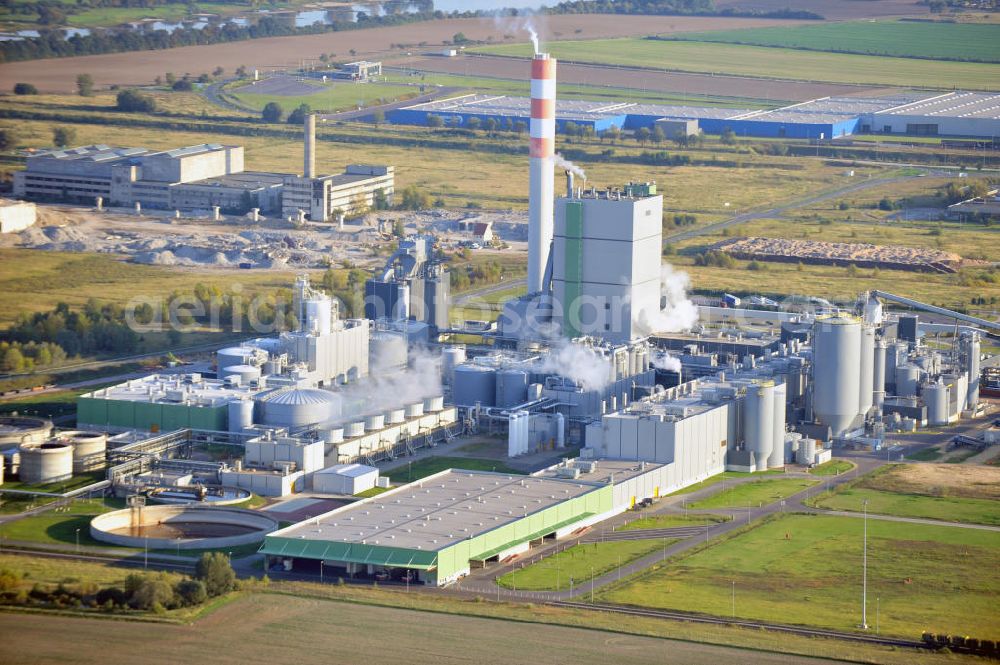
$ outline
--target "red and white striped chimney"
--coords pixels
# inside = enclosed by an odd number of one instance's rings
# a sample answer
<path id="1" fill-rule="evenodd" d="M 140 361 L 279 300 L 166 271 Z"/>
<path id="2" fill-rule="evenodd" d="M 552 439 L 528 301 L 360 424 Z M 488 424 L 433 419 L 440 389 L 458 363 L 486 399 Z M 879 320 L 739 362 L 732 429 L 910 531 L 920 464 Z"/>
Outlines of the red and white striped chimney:
<path id="1" fill-rule="evenodd" d="M 544 276 L 550 255 L 553 235 L 554 173 L 555 112 L 556 90 L 556 59 L 544 53 L 536 53 L 531 63 L 531 85 L 529 213 L 528 293 L 547 291 Z"/>

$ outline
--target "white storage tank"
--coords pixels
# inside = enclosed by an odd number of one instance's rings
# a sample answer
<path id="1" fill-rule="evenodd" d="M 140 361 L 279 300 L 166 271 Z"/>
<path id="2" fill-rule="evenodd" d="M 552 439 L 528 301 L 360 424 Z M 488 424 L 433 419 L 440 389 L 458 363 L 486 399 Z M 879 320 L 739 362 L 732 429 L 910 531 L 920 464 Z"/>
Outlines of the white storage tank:
<path id="1" fill-rule="evenodd" d="M 262 373 L 260 368 L 252 365 L 231 365 L 219 371 L 219 377 L 223 379 L 234 377 L 238 377 L 240 386 L 249 386 L 255 383 L 259 383 Z"/>
<path id="2" fill-rule="evenodd" d="M 218 376 L 223 377 L 223 370 L 230 366 L 245 365 L 253 365 L 258 364 L 259 356 L 263 353 L 261 350 L 251 347 L 229 347 L 218 350 L 216 354 Z"/>
<path id="3" fill-rule="evenodd" d="M 758 470 L 766 469 L 773 445 L 774 405 L 774 384 L 771 380 L 748 386 L 746 391 L 744 425 L 746 448 L 754 453 L 756 464 Z"/>
<path id="4" fill-rule="evenodd" d="M 965 367 L 968 378 L 968 387 L 966 403 L 966 409 L 975 409 L 979 401 L 981 370 L 981 343 L 977 333 L 966 333 L 963 338 L 963 349 L 965 356 Z"/>
<path id="5" fill-rule="evenodd" d="M 60 432 L 57 436 L 58 441 L 69 444 L 73 447 L 73 473 L 82 473 L 105 468 L 106 464 L 107 434 L 100 432 L 71 430 Z"/>
<path id="6" fill-rule="evenodd" d="M 910 363 L 905 363 L 896 366 L 896 394 L 899 396 L 916 396 L 921 373 L 920 369 L 917 365 Z"/>
<path id="7" fill-rule="evenodd" d="M 495 368 L 474 364 L 464 364 L 454 368 L 453 399 L 458 406 L 473 406 L 479 404 L 485 407 L 495 406 L 497 377 Z"/>
<path id="8" fill-rule="evenodd" d="M 877 339 L 874 348 L 873 369 L 873 405 L 880 408 L 884 401 L 885 393 L 885 387 L 887 348 L 886 342 L 881 339 Z"/>
<path id="9" fill-rule="evenodd" d="M 445 347 L 442 352 L 442 358 L 441 369 L 443 382 L 447 385 L 452 385 L 454 372 L 455 368 L 466 362 L 466 347 L 459 345 Z"/>
<path id="10" fill-rule="evenodd" d="M 527 372 L 515 369 L 504 369 L 496 373 L 496 391 L 495 406 L 502 408 L 508 408 L 524 404 L 527 400 L 528 376 Z"/>
<path id="11" fill-rule="evenodd" d="M 341 401 L 340 397 L 328 391 L 312 388 L 298 388 L 276 394 L 260 402 L 262 409 L 262 422 L 266 425 L 286 427 L 296 427 L 314 425 L 336 419 L 341 415 Z"/>
<path id="12" fill-rule="evenodd" d="M 862 415 L 867 414 L 872 407 L 874 402 L 873 394 L 874 390 L 875 331 L 873 327 L 866 325 L 861 328 L 860 347 L 860 370 L 859 407 L 858 412 Z"/>
<path id="13" fill-rule="evenodd" d="M 774 386 L 773 398 L 772 448 L 767 461 L 768 468 L 778 468 L 784 466 L 785 454 L 784 445 L 786 418 L 786 385 L 782 383 Z"/>
<path id="14" fill-rule="evenodd" d="M 930 426 L 947 424 L 950 420 L 949 413 L 949 386 L 939 381 L 935 383 L 923 384 L 921 393 L 927 409 L 927 419 Z"/>
<path id="15" fill-rule="evenodd" d="M 785 462 L 788 464 L 793 464 L 796 460 L 796 454 L 799 448 L 802 435 L 797 432 L 789 432 L 785 434 L 783 447 L 785 452 Z"/>
<path id="16" fill-rule="evenodd" d="M 802 438 L 799 443 L 796 460 L 800 465 L 810 466 L 814 463 L 815 459 L 817 443 L 815 439 L 809 438 Z"/>
<path id="17" fill-rule="evenodd" d="M 73 448 L 70 444 L 57 441 L 49 441 L 42 443 L 26 443 L 19 446 L 20 460 L 19 473 L 21 482 L 32 485 L 38 485 L 58 482 L 71 479 L 73 472 Z"/>
<path id="18" fill-rule="evenodd" d="M 816 319 L 814 324 L 813 375 L 814 394 L 813 405 L 814 413 L 820 422 L 830 427 L 833 436 L 840 436 L 851 427 L 859 414 L 861 378 L 861 324 L 858 319 L 845 315 L 835 315 Z"/>
<path id="19" fill-rule="evenodd" d="M 408 362 L 408 348 L 405 335 L 401 333 L 389 331 L 376 331 L 371 333 L 369 348 L 369 360 L 371 368 L 373 374 L 398 370 L 406 367 Z"/>
<path id="20" fill-rule="evenodd" d="M 254 407 L 254 400 L 247 398 L 234 400 L 229 402 L 228 409 L 228 428 L 230 432 L 236 433 L 240 433 L 245 431 L 252 427 L 253 423 Z"/>
<path id="21" fill-rule="evenodd" d="M 332 329 L 332 305 L 331 300 L 327 297 L 314 297 L 305 301 L 305 312 L 306 316 L 305 327 L 306 331 L 319 335 L 329 335 Z"/>

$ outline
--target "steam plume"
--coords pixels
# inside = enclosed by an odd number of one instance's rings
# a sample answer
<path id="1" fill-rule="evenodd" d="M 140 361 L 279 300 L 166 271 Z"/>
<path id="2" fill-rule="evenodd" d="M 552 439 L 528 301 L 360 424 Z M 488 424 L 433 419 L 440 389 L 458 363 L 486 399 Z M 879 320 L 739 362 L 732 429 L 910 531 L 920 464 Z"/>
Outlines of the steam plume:
<path id="1" fill-rule="evenodd" d="M 586 175 L 583 169 L 577 165 L 563 157 L 560 153 L 556 153 L 553 158 L 556 167 L 571 171 L 575 176 L 586 180 Z"/>
<path id="2" fill-rule="evenodd" d="M 600 390 L 609 383 L 612 369 L 610 360 L 602 354 L 589 347 L 560 338 L 555 340 L 550 351 L 537 366 L 538 371 L 555 373 L 572 381 L 585 390 Z"/>
<path id="3" fill-rule="evenodd" d="M 657 311 L 651 311 L 644 309 L 638 316 L 638 326 L 644 334 L 652 334 L 658 332 L 676 332 L 688 330 L 694 326 L 698 319 L 698 311 L 696 305 L 687 297 L 687 291 L 690 285 L 690 280 L 687 273 L 675 271 L 671 264 L 662 264 L 661 269 L 661 292 L 664 302 L 664 307 Z"/>

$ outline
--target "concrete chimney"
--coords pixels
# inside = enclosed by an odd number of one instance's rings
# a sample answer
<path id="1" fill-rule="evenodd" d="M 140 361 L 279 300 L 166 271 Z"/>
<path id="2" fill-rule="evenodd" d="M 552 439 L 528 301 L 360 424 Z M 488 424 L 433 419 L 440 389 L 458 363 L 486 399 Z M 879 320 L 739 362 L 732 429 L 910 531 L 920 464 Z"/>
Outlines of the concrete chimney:
<path id="1" fill-rule="evenodd" d="M 315 178 L 315 129 L 316 123 L 314 114 L 307 114 L 304 119 L 304 169 L 303 174 L 305 178 Z"/>
<path id="2" fill-rule="evenodd" d="M 570 170 L 565 170 L 566 180 L 566 197 L 570 199 L 574 198 L 574 173 Z"/>
<path id="3" fill-rule="evenodd" d="M 547 291 L 547 285 L 543 283 L 545 271 L 550 258 L 553 235 L 555 112 L 556 89 L 556 59 L 544 53 L 534 55 L 531 64 L 530 169 L 529 174 L 529 230 L 528 293 Z"/>

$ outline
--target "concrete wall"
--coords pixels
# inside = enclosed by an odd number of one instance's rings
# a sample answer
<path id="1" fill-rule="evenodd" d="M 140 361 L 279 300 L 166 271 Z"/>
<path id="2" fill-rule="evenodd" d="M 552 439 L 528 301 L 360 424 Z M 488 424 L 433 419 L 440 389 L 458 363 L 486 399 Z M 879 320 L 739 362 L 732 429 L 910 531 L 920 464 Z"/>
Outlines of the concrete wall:
<path id="1" fill-rule="evenodd" d="M 128 528 L 131 523 L 131 509 L 119 510 L 97 516 L 90 522 L 90 535 L 96 540 L 126 547 L 147 547 L 151 549 L 179 549 L 183 550 L 213 548 L 237 547 L 262 541 L 266 533 L 277 530 L 279 523 L 262 512 L 245 510 L 183 505 L 160 505 L 142 507 L 142 524 L 165 524 L 191 522 L 203 523 L 232 524 L 257 528 L 257 532 L 226 537 L 195 538 L 178 540 L 173 538 L 148 538 L 141 535 L 133 536 L 109 533 L 110 531 Z"/>

